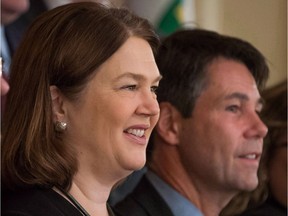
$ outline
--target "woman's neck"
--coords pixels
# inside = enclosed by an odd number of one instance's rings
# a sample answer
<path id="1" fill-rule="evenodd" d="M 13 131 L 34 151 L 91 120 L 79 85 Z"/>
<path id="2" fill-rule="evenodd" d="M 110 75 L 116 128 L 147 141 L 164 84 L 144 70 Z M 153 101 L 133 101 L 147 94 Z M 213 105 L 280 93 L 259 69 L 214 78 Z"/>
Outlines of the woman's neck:
<path id="1" fill-rule="evenodd" d="M 83 179 L 84 178 L 79 179 L 78 180 L 77 175 L 72 182 L 71 188 L 70 188 L 69 192 L 77 201 L 91 216 L 95 215 L 108 216 L 107 203 L 108 198 L 112 187 L 113 185 L 108 186 L 106 185 L 100 184 L 99 182 L 95 181 L 91 181 Z"/>
<path id="2" fill-rule="evenodd" d="M 87 182 L 82 182 L 74 178 L 72 182 L 71 188 L 66 192 L 59 188 L 54 187 L 53 190 L 60 194 L 62 196 L 68 201 L 84 215 L 94 216 L 108 216 L 107 203 L 108 198 L 112 187 L 103 186 L 97 182 L 92 183 L 87 180 Z"/>

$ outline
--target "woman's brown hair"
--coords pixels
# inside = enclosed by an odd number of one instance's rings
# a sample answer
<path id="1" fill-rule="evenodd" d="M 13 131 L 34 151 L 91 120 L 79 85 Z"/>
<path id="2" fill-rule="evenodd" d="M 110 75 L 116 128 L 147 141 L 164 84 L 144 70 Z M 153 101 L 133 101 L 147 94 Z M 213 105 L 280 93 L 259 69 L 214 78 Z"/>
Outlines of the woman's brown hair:
<path id="1" fill-rule="evenodd" d="M 135 15 L 126 9 L 117 9 L 90 2 L 84 2 L 65 5 L 44 13 L 35 20 L 26 33 L 19 48 L 15 54 L 11 67 L 10 89 L 8 96 L 2 127 L 2 139 L 1 164 L 2 181 L 6 187 L 12 188 L 21 187 L 27 187 L 35 185 L 47 187 L 58 186 L 66 189 L 70 187 L 72 177 L 77 170 L 77 161 L 72 148 L 62 143 L 60 134 L 55 131 L 52 119 L 52 106 L 50 92 L 50 86 L 55 84 L 65 97 L 76 102 L 81 102 L 81 92 L 87 83 L 97 72 L 97 68 L 116 52 L 130 36 L 140 37 L 147 41 L 155 54 L 158 47 L 159 40 L 148 21 Z"/>

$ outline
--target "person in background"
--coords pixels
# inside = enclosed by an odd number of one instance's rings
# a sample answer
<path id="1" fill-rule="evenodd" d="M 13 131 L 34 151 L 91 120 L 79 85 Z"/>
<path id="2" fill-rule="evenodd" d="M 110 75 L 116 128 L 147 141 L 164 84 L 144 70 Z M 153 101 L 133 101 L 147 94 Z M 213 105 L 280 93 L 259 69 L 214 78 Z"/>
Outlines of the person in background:
<path id="1" fill-rule="evenodd" d="M 12 23 L 22 14 L 28 10 L 29 6 L 29 0 L 1 0 L 1 120 L 3 115 L 5 107 L 6 95 L 9 89 L 9 83 L 8 85 L 9 75 L 9 69 L 11 62 L 12 56 L 13 54 L 11 50 L 11 45 L 9 40 L 7 40 L 6 30 L 7 26 Z"/>
<path id="2" fill-rule="evenodd" d="M 247 210 L 242 213 L 241 216 L 269 216 L 273 215 L 282 216 L 287 216 L 287 80 L 284 80 L 276 85 L 266 89 L 263 92 L 263 97 L 265 100 L 265 105 L 262 114 L 263 119 L 267 125 L 269 130 L 267 137 L 265 139 L 264 155 L 261 160 L 261 172 L 259 172 L 260 178 L 264 180 L 262 184 L 266 187 L 257 187 L 257 189 L 250 194 Z"/>
<path id="3" fill-rule="evenodd" d="M 9 90 L 9 88 L 10 88 L 8 83 L 7 82 L 2 76 L 2 73 L 1 76 L 1 96 L 3 96 L 7 94 Z"/>
<path id="4" fill-rule="evenodd" d="M 264 88 L 269 72 L 264 56 L 249 43 L 240 39 L 219 34 L 215 32 L 202 29 L 191 29 L 178 31 L 167 37 L 161 45 L 155 61 L 163 77 L 159 85 L 157 93 L 160 109 L 160 116 L 147 150 L 152 153 L 147 160 L 148 164 L 148 171 L 136 187 L 134 191 L 123 200 L 115 205 L 115 211 L 121 216 L 157 216 L 161 215 L 170 216 L 216 216 L 233 197 L 240 191 L 250 191 L 256 188 L 258 182 L 257 171 L 262 152 L 263 140 L 267 132 L 267 128 L 258 115 L 262 109 L 262 99 L 258 91 Z"/>
<path id="5" fill-rule="evenodd" d="M 3 119 L 1 151 L 1 178 L 2 182 L 1 215 L 51 215 L 55 216 L 72 215 L 115 215 L 107 203 L 108 197 L 112 187 L 135 170 L 142 168 L 146 161 L 146 149 L 149 137 L 159 117 L 159 107 L 155 93 L 161 77 L 154 59 L 154 54 L 158 47 L 159 39 L 149 22 L 125 9 L 111 8 L 97 3 L 84 2 L 64 5 L 46 12 L 41 15 L 32 23 L 15 54 L 11 67 L 11 86 L 7 101 L 7 112 Z"/>
<path id="6" fill-rule="evenodd" d="M 10 66 L 13 56 L 15 52 L 18 47 L 23 35 L 28 27 L 37 16 L 46 11 L 62 5 L 70 3 L 84 1 L 82 0 L 23 0 L 2 0 L 1 3 L 1 55 L 3 59 L 3 75 L 1 79 L 3 83 L 8 83 L 10 74 Z M 6 95 L 1 97 L 1 116 L 5 115 L 4 114 L 5 108 Z M 109 1 L 107 0 L 90 0 L 95 2 L 104 3 L 108 5 Z"/>
<path id="7" fill-rule="evenodd" d="M 5 75 L 9 76 L 9 69 L 12 58 L 23 36 L 29 25 L 33 22 L 35 18 L 41 14 L 46 11 L 62 5 L 70 3 L 84 1 L 82 0 L 22 0 L 2 0 L 1 3 L 1 43 L 2 41 L 1 53 L 6 56 L 4 57 L 5 62 L 4 67 L 7 74 Z M 108 4 L 109 0 L 89 0 L 92 1 Z"/>
<path id="8" fill-rule="evenodd" d="M 28 10 L 29 6 L 29 0 L 2 0 L 1 3 L 1 24 L 2 24 L 6 25 L 11 23 L 17 19 L 20 15 Z"/>
<path id="9" fill-rule="evenodd" d="M 11 48 L 11 41 L 7 40 L 6 29 L 7 26 L 15 21 L 18 17 L 29 9 L 29 4 L 30 6 L 29 0 L 2 0 L 1 3 L 1 57 L 2 57 L 4 61 L 2 70 L 3 69 L 4 73 L 8 76 L 10 64 L 11 64 L 12 54 L 13 54 Z"/>
<path id="10" fill-rule="evenodd" d="M 3 72 L 2 69 L 2 58 L 0 58 L 0 70 L 1 76 L 0 74 L 1 78 L 1 96 L 5 96 L 8 92 L 10 87 L 6 80 L 3 78 L 2 73 Z"/>

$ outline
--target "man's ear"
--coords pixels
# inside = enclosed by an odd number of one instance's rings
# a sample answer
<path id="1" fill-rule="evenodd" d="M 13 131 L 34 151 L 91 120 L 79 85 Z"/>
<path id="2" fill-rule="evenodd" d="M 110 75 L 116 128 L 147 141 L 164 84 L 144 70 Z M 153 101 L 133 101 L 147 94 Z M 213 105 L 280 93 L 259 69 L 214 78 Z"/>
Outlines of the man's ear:
<path id="1" fill-rule="evenodd" d="M 64 101 L 63 94 L 62 96 L 61 92 L 56 86 L 52 85 L 51 87 L 50 85 L 50 93 L 52 102 L 53 120 L 54 121 L 65 121 L 65 116 Z"/>
<path id="2" fill-rule="evenodd" d="M 167 102 L 163 102 L 159 104 L 160 108 L 160 116 L 157 124 L 155 129 L 161 138 L 167 143 L 171 145 L 178 145 L 179 141 L 179 136 L 181 125 L 181 115 L 177 109 L 174 106 Z"/>

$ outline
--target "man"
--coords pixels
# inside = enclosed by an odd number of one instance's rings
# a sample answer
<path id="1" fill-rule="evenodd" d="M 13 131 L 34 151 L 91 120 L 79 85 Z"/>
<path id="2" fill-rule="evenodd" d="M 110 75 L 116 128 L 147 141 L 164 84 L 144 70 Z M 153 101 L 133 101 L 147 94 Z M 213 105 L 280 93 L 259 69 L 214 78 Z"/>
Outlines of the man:
<path id="1" fill-rule="evenodd" d="M 151 157 L 148 160 L 148 172 L 140 181 L 136 189 L 115 207 L 119 215 L 132 216 L 160 216 L 198 216 L 202 215 L 209 216 L 218 215 L 222 209 L 239 191 L 251 191 L 258 185 L 257 171 L 262 150 L 263 140 L 267 132 L 267 128 L 260 119 L 258 115 L 262 108 L 262 102 L 258 89 L 262 89 L 268 77 L 269 71 L 264 58 L 261 53 L 248 43 L 239 39 L 218 34 L 210 31 L 197 29 L 193 30 L 184 30 L 174 33 L 163 41 L 156 59 L 160 71 L 163 76 L 158 91 L 158 99 L 161 111 L 160 118 L 154 133 Z"/>
<path id="2" fill-rule="evenodd" d="M 249 204 L 243 213 L 239 215 L 240 209 L 233 207 L 234 212 L 239 209 L 238 215 L 245 216 L 269 216 L 273 215 L 282 216 L 287 216 L 287 79 L 286 79 L 271 87 L 262 92 L 263 97 L 265 100 L 265 106 L 261 115 L 268 128 L 268 133 L 264 141 L 264 153 L 261 159 L 259 174 L 260 181 L 262 180 L 258 186 L 246 199 L 249 198 Z M 236 204 L 239 201 L 246 201 L 242 199 L 244 195 L 235 197 L 233 200 Z M 231 211 L 234 204 L 230 202 L 225 208 L 229 214 L 229 206 Z M 262 193 L 262 197 L 258 195 Z"/>

